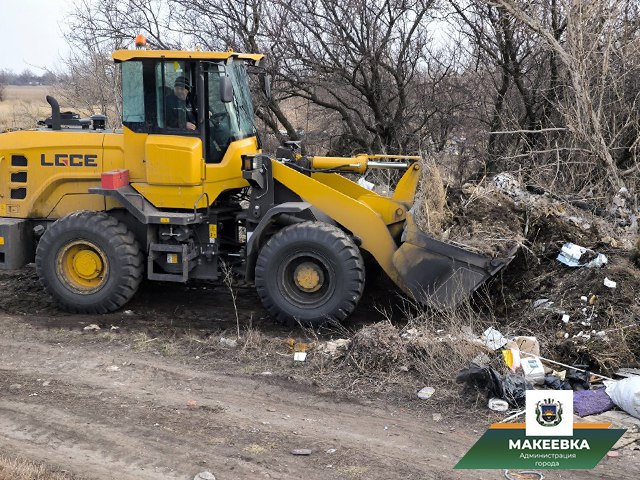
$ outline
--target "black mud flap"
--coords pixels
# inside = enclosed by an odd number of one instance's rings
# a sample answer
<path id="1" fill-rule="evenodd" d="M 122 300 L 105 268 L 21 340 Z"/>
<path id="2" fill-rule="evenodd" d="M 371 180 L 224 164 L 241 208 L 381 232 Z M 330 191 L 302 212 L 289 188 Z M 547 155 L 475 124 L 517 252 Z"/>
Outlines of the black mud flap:
<path id="1" fill-rule="evenodd" d="M 405 288 L 420 303 L 433 305 L 439 308 L 453 307 L 465 300 L 480 286 L 512 261 L 519 246 L 514 247 L 505 258 L 489 258 L 437 240 L 418 229 L 409 217 L 404 234 L 404 242 L 393 256 L 393 263 L 399 273 Z"/>

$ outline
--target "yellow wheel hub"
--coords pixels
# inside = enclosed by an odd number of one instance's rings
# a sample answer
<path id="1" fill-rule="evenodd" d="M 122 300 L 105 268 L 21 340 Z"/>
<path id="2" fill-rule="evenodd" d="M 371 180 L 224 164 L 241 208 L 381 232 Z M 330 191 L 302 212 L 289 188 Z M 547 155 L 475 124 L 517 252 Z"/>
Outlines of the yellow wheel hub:
<path id="1" fill-rule="evenodd" d="M 59 278 L 73 291 L 77 293 L 88 294 L 93 293 L 100 289 L 106 282 L 108 270 L 108 263 L 104 251 L 99 247 L 91 242 L 83 240 L 79 240 L 70 243 L 66 245 L 58 252 L 56 264 Z"/>
<path id="2" fill-rule="evenodd" d="M 78 275 L 84 279 L 89 280 L 97 278 L 101 273 L 103 265 L 100 257 L 96 252 L 89 250 L 82 250 L 73 257 L 73 268 Z"/>
<path id="3" fill-rule="evenodd" d="M 319 267 L 309 262 L 304 262 L 295 269 L 294 276 L 296 285 L 302 290 L 306 292 L 314 292 L 320 289 L 323 284 L 323 275 Z"/>

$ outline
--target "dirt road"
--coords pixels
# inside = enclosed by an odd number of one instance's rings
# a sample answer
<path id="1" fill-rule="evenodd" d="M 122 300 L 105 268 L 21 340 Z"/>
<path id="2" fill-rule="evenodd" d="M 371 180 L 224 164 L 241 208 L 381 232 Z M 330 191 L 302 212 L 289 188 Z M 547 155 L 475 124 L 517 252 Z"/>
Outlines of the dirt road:
<path id="1" fill-rule="evenodd" d="M 202 342 L 202 330 L 216 328 L 216 322 L 229 322 L 235 316 L 228 308 L 229 297 L 222 290 L 202 290 L 199 301 L 187 286 L 173 295 L 189 297 L 189 302 L 170 305 L 169 290 L 155 297 L 153 289 L 144 291 L 131 306 L 131 314 L 120 313 L 96 318 L 60 314 L 42 298 L 29 269 L 20 276 L 0 275 L 0 367 L 0 449 L 3 453 L 39 461 L 89 479 L 192 479 L 199 471 L 212 471 L 218 480 L 266 478 L 285 479 L 500 479 L 502 471 L 453 471 L 453 466 L 491 422 L 485 417 L 447 417 L 436 423 L 432 418 L 433 407 L 410 400 L 405 407 L 402 402 L 345 398 L 305 380 L 304 371 L 277 373 L 280 357 L 274 359 L 270 369 L 269 360 L 253 364 L 248 360 L 239 363 L 233 355 L 193 355 L 193 351 L 176 349 L 168 351 L 167 334 Z M 640 454 L 604 460 L 593 472 L 547 472 L 547 479 L 638 478 Z M 249 292 L 242 295 L 242 322 L 265 315 Z M 97 321 L 103 328 L 98 332 L 85 332 L 83 327 Z M 292 449 L 312 449 L 310 456 L 292 456 Z M 287 335 L 271 325 L 270 334 Z M 119 332 L 110 332 L 110 325 L 121 325 Z M 190 321 L 185 320 L 184 309 L 188 307 Z M 162 331 L 165 337 L 149 334 Z"/>

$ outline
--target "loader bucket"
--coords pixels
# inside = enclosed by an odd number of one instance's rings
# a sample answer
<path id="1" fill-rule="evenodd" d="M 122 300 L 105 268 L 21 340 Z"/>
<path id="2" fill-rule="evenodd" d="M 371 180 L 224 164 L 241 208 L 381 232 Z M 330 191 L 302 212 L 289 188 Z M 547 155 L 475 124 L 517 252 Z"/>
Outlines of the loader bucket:
<path id="1" fill-rule="evenodd" d="M 514 247 L 505 258 L 489 258 L 437 240 L 418 229 L 409 215 L 403 236 L 404 242 L 394 254 L 392 261 L 400 276 L 405 288 L 420 303 L 433 305 L 439 308 L 453 307 L 468 298 L 476 289 L 510 263 L 514 257 L 518 247 Z"/>

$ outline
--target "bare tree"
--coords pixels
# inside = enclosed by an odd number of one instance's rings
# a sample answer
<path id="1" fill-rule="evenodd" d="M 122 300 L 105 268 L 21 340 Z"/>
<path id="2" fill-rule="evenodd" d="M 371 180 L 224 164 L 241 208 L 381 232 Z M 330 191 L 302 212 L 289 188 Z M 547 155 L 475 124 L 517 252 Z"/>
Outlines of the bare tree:
<path id="1" fill-rule="evenodd" d="M 638 50 L 637 35 L 629 35 L 629 22 L 623 18 L 631 12 L 634 4 L 626 0 L 596 1 L 575 0 L 570 2 L 554 1 L 555 8 L 564 13 L 566 25 L 564 37 L 558 38 L 554 30 L 543 23 L 545 15 L 541 5 L 519 2 L 515 0 L 496 0 L 491 2 L 506 11 L 517 21 L 540 36 L 545 47 L 565 67 L 567 86 L 565 98 L 559 100 L 559 108 L 563 111 L 567 127 L 579 142 L 577 147 L 594 156 L 604 168 L 604 176 L 612 186 L 618 189 L 624 186 L 623 175 L 613 153 L 618 148 L 617 144 L 623 137 L 627 144 L 623 149 L 635 148 L 637 141 L 637 94 L 628 99 L 629 90 L 627 85 L 635 67 L 631 65 L 621 56 L 621 52 L 630 53 L 637 59 Z"/>
<path id="2" fill-rule="evenodd" d="M 296 0 L 276 2 L 271 17 L 270 36 L 278 41 L 273 44 L 273 54 L 282 59 L 282 77 L 290 95 L 307 100 L 331 112 L 339 119 L 343 149 L 397 152 L 403 151 L 421 135 L 433 112 L 428 109 L 423 97 L 430 89 L 420 87 L 429 81 L 437 82 L 446 77 L 450 64 L 429 63 L 428 37 L 426 27 L 435 3 L 431 0 L 379 0 L 375 1 L 355 0 L 344 2 L 336 0 Z"/>

